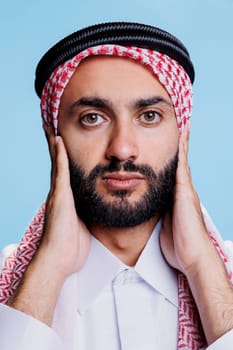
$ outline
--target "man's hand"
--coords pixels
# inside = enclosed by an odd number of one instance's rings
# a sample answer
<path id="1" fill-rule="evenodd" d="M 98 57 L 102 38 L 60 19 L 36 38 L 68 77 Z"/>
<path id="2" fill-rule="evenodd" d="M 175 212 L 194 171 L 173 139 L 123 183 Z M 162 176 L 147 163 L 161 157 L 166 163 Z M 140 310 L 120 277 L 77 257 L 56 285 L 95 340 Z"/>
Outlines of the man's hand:
<path id="1" fill-rule="evenodd" d="M 41 248 L 48 250 L 48 254 L 50 255 L 55 266 L 59 266 L 59 272 L 65 277 L 73 273 L 78 271 L 85 261 L 89 251 L 90 239 L 90 235 L 86 227 L 78 217 L 76 211 L 72 192 L 70 184 L 70 179 L 68 159 L 63 141 L 60 136 L 55 137 L 51 126 L 46 126 L 46 133 L 49 146 L 52 164 L 51 181 L 51 186 L 46 205 L 46 212 L 44 233 L 42 241 Z"/>
<path id="2" fill-rule="evenodd" d="M 46 212 L 44 232 L 40 246 L 27 269 L 15 295 L 10 304 L 10 306 L 28 314 L 49 325 L 51 325 L 52 320 L 57 298 L 66 277 L 78 271 L 84 263 L 89 252 L 90 242 L 90 235 L 87 229 L 77 216 L 74 203 L 70 182 L 68 159 L 64 145 L 61 136 L 55 137 L 51 126 L 44 126 L 49 146 L 52 163 L 51 182 L 51 186 L 46 205 Z"/>
<path id="3" fill-rule="evenodd" d="M 183 273 L 187 278 L 193 295 L 197 305 L 208 344 L 210 344 L 228 331 L 233 328 L 233 288 L 228 279 L 225 268 L 209 236 L 204 223 L 199 198 L 193 186 L 190 172 L 188 164 L 188 150 L 189 124 L 181 135 L 179 145 L 179 156 L 173 207 L 173 212 L 165 217 L 163 226 L 160 237 L 161 248 L 164 255 L 169 264 Z"/>
<path id="4" fill-rule="evenodd" d="M 189 127 L 187 124 L 180 138 L 179 147 L 178 167 L 176 177 L 176 184 L 174 196 L 173 211 L 172 213 L 168 213 L 164 219 L 163 228 L 160 237 L 162 250 L 169 264 L 185 274 L 192 271 L 199 260 L 201 254 L 205 255 L 206 251 L 206 245 L 211 243 L 208 236 L 204 222 L 198 196 L 193 186 L 190 171 L 188 164 L 188 149 Z"/>

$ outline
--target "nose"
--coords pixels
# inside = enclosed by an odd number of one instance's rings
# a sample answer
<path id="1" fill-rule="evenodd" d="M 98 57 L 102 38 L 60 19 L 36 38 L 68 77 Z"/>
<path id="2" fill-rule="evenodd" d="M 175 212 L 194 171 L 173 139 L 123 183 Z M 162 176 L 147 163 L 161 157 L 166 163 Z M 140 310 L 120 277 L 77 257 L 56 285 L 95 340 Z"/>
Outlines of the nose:
<path id="1" fill-rule="evenodd" d="M 128 160 L 135 161 L 138 156 L 138 148 L 137 141 L 135 133 L 133 129 L 133 125 L 129 123 L 123 123 L 115 126 L 112 131 L 110 137 L 108 145 L 106 151 L 106 158 L 110 161 L 113 157 L 120 161 L 124 161 Z"/>

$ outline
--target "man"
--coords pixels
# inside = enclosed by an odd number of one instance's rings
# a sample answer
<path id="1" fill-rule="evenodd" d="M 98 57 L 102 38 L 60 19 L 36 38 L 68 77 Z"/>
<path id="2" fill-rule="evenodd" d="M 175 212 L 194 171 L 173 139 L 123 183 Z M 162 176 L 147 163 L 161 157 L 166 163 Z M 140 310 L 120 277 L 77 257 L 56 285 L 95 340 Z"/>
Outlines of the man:
<path id="1" fill-rule="evenodd" d="M 202 211 L 198 197 L 193 187 L 187 159 L 189 128 L 191 109 L 191 83 L 194 79 L 194 70 L 186 49 L 175 37 L 159 29 L 134 23 L 109 23 L 91 27 L 75 33 L 57 44 L 42 58 L 37 69 L 36 90 L 41 99 L 43 125 L 47 139 L 52 162 L 51 187 L 46 203 L 39 212 L 16 251 L 12 253 L 4 263 L 1 282 L 1 298 L 0 319 L 1 349 L 112 349 L 220 349 L 231 349 L 233 338 L 233 298 L 231 258 L 207 214 Z M 14 338 L 10 335 L 14 327 Z"/>

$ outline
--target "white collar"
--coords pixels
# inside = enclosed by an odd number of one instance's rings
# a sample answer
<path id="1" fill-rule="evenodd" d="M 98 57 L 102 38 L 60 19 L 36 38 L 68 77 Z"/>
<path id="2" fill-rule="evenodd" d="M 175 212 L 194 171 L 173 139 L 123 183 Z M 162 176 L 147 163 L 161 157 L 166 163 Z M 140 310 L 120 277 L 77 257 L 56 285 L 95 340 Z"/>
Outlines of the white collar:
<path id="1" fill-rule="evenodd" d="M 87 307 L 91 304 L 106 286 L 109 285 L 118 274 L 129 267 L 122 262 L 115 256 L 101 243 L 92 236 L 91 243 L 91 249 L 87 261 L 77 275 L 78 307 L 79 312 L 83 313 Z M 177 275 L 176 271 L 169 266 L 165 260 L 161 252 L 159 240 L 159 234 L 161 227 L 161 221 L 159 221 L 152 233 L 134 268 L 137 273 L 149 284 L 167 299 L 176 306 L 178 306 Z"/>

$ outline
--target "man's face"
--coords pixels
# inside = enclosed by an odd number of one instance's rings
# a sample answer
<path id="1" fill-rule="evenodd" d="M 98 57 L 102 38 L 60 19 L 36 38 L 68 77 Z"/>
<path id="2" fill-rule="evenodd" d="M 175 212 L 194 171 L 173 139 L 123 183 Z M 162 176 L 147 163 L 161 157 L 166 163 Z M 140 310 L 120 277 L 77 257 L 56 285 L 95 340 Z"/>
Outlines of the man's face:
<path id="1" fill-rule="evenodd" d="M 175 173 L 177 164 L 178 130 L 173 108 L 169 95 L 149 70 L 136 61 L 117 57 L 101 57 L 90 57 L 80 64 L 65 90 L 61 100 L 59 116 L 59 132 L 63 137 L 70 160 L 71 184 L 78 213 L 87 225 L 98 224 L 107 226 L 122 227 L 134 226 L 148 220 L 153 216 L 158 216 L 162 215 L 170 203 L 175 180 Z"/>

